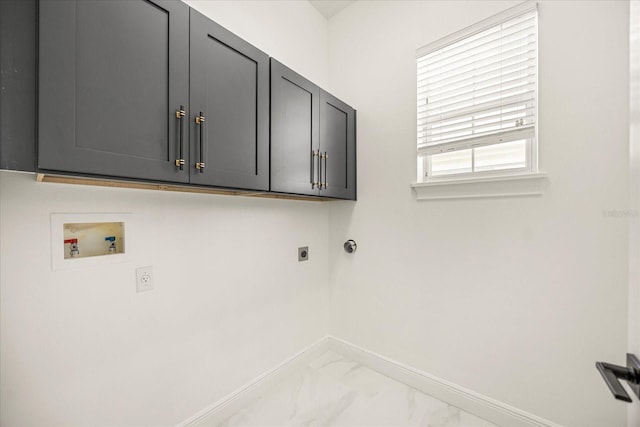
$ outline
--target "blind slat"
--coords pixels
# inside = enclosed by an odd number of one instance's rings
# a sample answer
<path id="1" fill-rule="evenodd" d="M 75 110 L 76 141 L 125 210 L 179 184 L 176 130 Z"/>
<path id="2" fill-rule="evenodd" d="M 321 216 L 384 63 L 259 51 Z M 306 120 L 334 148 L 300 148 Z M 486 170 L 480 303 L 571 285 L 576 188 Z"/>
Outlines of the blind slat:
<path id="1" fill-rule="evenodd" d="M 440 59 L 432 61 L 426 62 L 423 67 L 418 67 L 420 74 L 427 76 L 437 74 L 445 70 L 458 68 L 467 64 L 475 62 L 479 58 L 486 58 L 499 53 L 523 51 L 528 51 L 535 42 L 535 33 L 531 32 L 524 34 L 520 34 L 519 37 L 508 40 L 499 40 L 493 43 L 483 46 L 483 50 L 476 50 L 463 56 L 456 56 L 446 61 Z"/>
<path id="2" fill-rule="evenodd" d="M 425 135 L 431 137 L 434 141 L 437 138 L 446 139 L 450 134 L 464 131 L 473 130 L 476 132 L 480 132 L 483 127 L 487 127 L 499 125 L 503 125 L 508 123 L 512 126 L 518 126 L 518 123 L 523 123 L 519 125 L 535 123 L 535 116 L 532 114 L 524 114 L 517 112 L 519 113 L 512 113 L 496 115 L 489 119 L 482 119 L 467 121 L 441 127 L 429 128 L 425 131 Z"/>
<path id="3" fill-rule="evenodd" d="M 418 90 L 418 99 L 428 99 L 432 100 L 460 93 L 465 93 L 473 91 L 478 87 L 484 88 L 488 86 L 511 81 L 520 78 L 525 78 L 530 75 L 532 80 L 535 80 L 535 66 L 532 64 L 525 67 L 514 68 L 510 68 L 502 73 L 499 72 L 502 70 L 497 70 L 493 77 L 482 76 L 480 80 L 473 79 L 469 79 L 460 84 L 453 84 L 443 90 Z"/>
<path id="4" fill-rule="evenodd" d="M 498 99 L 490 99 L 478 104 L 465 106 L 460 106 L 460 108 L 434 111 L 424 109 L 424 117 L 428 120 L 445 120 L 474 113 L 480 114 L 498 108 L 512 107 L 518 105 L 526 107 L 530 106 L 526 102 L 533 102 L 534 89 L 529 91 L 524 93 L 512 95 Z"/>
<path id="5" fill-rule="evenodd" d="M 474 148 L 525 139 L 533 138 L 535 134 L 534 126 L 517 129 L 499 134 L 489 133 L 455 141 L 449 141 L 433 146 L 418 146 L 418 155 L 429 155 L 472 148 Z"/>
<path id="6" fill-rule="evenodd" d="M 437 100 L 428 99 L 428 101 L 425 105 L 429 115 L 434 114 L 438 111 L 448 112 L 452 109 L 457 109 L 461 106 L 467 105 L 471 102 L 477 105 L 487 100 L 491 100 L 497 97 L 503 98 L 516 94 L 527 92 L 532 92 L 535 87 L 535 82 L 525 78 L 512 80 L 505 84 L 494 85 L 486 88 L 477 88 L 476 90 Z"/>
<path id="7" fill-rule="evenodd" d="M 473 66 L 462 67 L 435 75 L 431 76 L 420 75 L 419 80 L 427 80 L 432 85 L 442 85 L 448 83 L 456 77 L 480 74 L 484 71 L 488 71 L 496 68 L 500 69 L 507 65 L 512 65 L 535 57 L 534 43 L 525 51 L 521 51 L 517 49 L 502 53 L 498 53 L 485 58 L 484 63 Z"/>
<path id="8" fill-rule="evenodd" d="M 474 126 L 471 128 L 465 128 L 452 130 L 442 133 L 438 133 L 430 135 L 428 131 L 426 132 L 426 136 L 434 142 L 428 146 L 433 146 L 436 142 L 440 144 L 454 140 L 467 138 L 490 133 L 503 132 L 517 129 L 521 127 L 527 127 L 535 124 L 531 121 L 527 122 L 521 122 L 517 120 L 514 120 L 510 122 L 503 121 Z"/>
<path id="9" fill-rule="evenodd" d="M 529 116 L 534 116 L 536 108 L 532 107 L 524 108 L 519 106 L 517 107 L 497 109 L 486 114 L 480 115 L 465 115 L 452 120 L 444 120 L 435 122 L 433 121 L 427 122 L 426 118 L 420 118 L 418 121 L 418 126 L 426 128 L 435 128 L 451 126 L 477 120 L 489 120 L 503 116 L 507 116 L 509 117 L 521 114 Z"/>
<path id="10" fill-rule="evenodd" d="M 460 77 L 454 76 L 450 78 L 440 86 L 432 84 L 428 84 L 428 80 L 418 80 L 418 89 L 419 93 L 425 93 L 429 95 L 433 93 L 438 93 L 453 90 L 463 85 L 472 85 L 476 83 L 481 83 L 488 79 L 496 78 L 513 71 L 528 69 L 533 69 L 533 74 L 535 74 L 536 63 L 535 56 L 524 61 L 517 61 L 507 64 L 497 64 L 493 67 L 478 73 L 465 73 L 468 75 Z"/>

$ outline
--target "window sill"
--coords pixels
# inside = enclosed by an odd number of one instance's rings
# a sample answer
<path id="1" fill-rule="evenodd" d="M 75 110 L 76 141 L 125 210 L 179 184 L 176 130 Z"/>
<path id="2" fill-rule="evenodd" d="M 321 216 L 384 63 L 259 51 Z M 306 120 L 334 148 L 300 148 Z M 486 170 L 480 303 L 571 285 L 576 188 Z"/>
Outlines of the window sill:
<path id="1" fill-rule="evenodd" d="M 425 182 L 410 185 L 416 191 L 416 200 L 430 200 L 453 199 L 511 197 L 542 196 L 543 184 L 547 178 L 547 173 L 527 173 L 524 174 L 454 179 L 436 179 Z"/>

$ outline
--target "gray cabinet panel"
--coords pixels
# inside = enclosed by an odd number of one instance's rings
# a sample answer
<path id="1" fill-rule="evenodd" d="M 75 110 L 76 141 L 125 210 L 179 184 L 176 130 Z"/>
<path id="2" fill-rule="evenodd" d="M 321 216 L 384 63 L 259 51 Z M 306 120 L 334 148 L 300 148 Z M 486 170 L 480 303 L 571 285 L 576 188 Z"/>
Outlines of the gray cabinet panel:
<path id="1" fill-rule="evenodd" d="M 355 125 L 356 113 L 354 109 L 272 58 L 271 63 L 271 191 L 356 200 L 356 132 Z"/>
<path id="2" fill-rule="evenodd" d="M 168 0 L 97 1 L 93 0 L 40 0 L 39 154 L 38 165 L 41 169 L 177 182 L 188 182 L 188 170 L 181 171 L 174 164 L 179 155 L 180 126 L 175 111 L 188 103 L 188 60 L 189 54 L 188 25 L 188 8 L 184 3 Z"/>
<path id="3" fill-rule="evenodd" d="M 248 189 L 268 190 L 269 184 L 269 64 L 267 55 L 196 11 L 192 9 L 190 29 L 191 35 L 191 71 L 190 134 L 192 158 L 191 168 L 191 183 Z M 201 112 L 206 121 L 198 125 L 195 119 Z M 196 163 L 204 163 L 204 168 L 196 168 Z M 199 143 L 202 136 L 202 149 Z"/>
<path id="4" fill-rule="evenodd" d="M 0 0 L 0 169 L 35 171 L 36 135 L 35 115 L 36 111 L 36 72 L 37 4 L 36 0 Z"/>
<path id="5" fill-rule="evenodd" d="M 318 181 L 319 158 L 313 156 L 319 150 L 319 88 L 314 84 L 272 58 L 271 63 L 271 191 L 311 195 L 319 195 L 318 185 L 314 184 Z"/>
<path id="6" fill-rule="evenodd" d="M 324 185 L 321 192 L 323 196 L 356 200 L 356 149 L 355 110 L 327 92 L 320 90 L 320 149 L 326 158 L 322 160 L 322 180 Z"/>
<path id="7" fill-rule="evenodd" d="M 169 12 L 144 2 L 134 1 L 116 5 L 103 1 L 81 1 L 77 3 L 76 98 L 77 117 L 76 128 L 77 146 L 97 151 L 105 151 L 129 156 L 168 161 L 167 140 L 169 101 Z"/>

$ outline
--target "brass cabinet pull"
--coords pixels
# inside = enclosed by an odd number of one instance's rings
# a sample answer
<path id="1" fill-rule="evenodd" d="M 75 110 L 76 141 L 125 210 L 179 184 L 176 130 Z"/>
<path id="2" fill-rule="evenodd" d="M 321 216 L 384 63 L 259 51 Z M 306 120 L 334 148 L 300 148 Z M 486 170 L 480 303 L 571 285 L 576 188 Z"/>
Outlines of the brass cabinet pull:
<path id="1" fill-rule="evenodd" d="M 175 160 L 175 164 L 180 170 L 184 170 L 185 162 L 183 152 L 183 122 L 182 118 L 186 115 L 183 104 L 181 105 L 179 110 L 176 110 L 176 117 L 179 121 L 179 158 Z"/>
<path id="2" fill-rule="evenodd" d="M 327 163 L 328 155 L 325 151 L 323 156 L 324 164 L 324 177 L 325 181 L 322 184 L 325 190 L 326 188 L 327 190 L 328 184 Z"/>
<path id="3" fill-rule="evenodd" d="M 317 186 L 319 186 L 319 182 L 315 180 L 315 160 L 318 156 L 319 154 L 319 150 L 317 153 L 314 149 L 311 154 L 310 177 L 310 182 L 313 190 Z"/>
<path id="4" fill-rule="evenodd" d="M 322 155 L 320 154 L 320 150 L 318 150 L 318 156 L 317 154 L 318 160 L 318 165 L 317 163 L 318 171 L 318 189 L 322 190 Z"/>
<path id="5" fill-rule="evenodd" d="M 203 160 L 204 154 L 204 142 L 203 138 L 205 117 L 201 111 L 198 116 L 195 117 L 195 123 L 200 126 L 199 145 L 199 151 L 200 161 L 195 163 L 195 167 L 200 173 L 204 173 L 205 164 Z"/>

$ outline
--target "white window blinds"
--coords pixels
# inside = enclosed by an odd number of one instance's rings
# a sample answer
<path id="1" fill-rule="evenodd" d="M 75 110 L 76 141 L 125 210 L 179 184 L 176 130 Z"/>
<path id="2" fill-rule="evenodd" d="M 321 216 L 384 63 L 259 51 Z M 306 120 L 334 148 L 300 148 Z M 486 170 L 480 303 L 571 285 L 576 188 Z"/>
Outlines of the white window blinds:
<path id="1" fill-rule="evenodd" d="M 467 29 L 463 37 L 457 34 L 419 50 L 417 61 L 417 139 L 418 155 L 428 155 L 532 138 L 535 137 L 537 77 L 537 12 L 535 3 L 527 3 L 517 9 L 517 17 L 512 10 L 504 21 L 487 25 L 486 21 L 480 30 Z"/>

